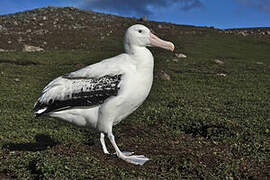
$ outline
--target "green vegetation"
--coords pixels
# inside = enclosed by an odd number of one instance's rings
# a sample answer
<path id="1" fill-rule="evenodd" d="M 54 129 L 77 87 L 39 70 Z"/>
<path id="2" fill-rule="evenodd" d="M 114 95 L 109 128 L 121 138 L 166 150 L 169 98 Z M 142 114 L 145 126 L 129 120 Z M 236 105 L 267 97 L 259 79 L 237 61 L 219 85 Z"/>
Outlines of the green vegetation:
<path id="1" fill-rule="evenodd" d="M 143 166 L 136 166 L 125 162 L 115 157 L 104 155 L 99 142 L 99 133 L 79 128 L 52 118 L 44 118 L 34 119 L 32 112 L 32 108 L 42 89 L 49 81 L 58 76 L 75 70 L 104 58 L 121 53 L 122 37 L 115 37 L 116 41 L 110 40 L 103 42 L 104 52 L 100 50 L 52 51 L 29 53 L 14 51 L 0 53 L 0 178 L 37 179 L 80 179 L 101 178 L 124 179 L 128 178 L 153 179 L 167 178 L 172 179 L 261 179 L 269 177 L 270 127 L 270 40 L 252 37 L 243 37 L 221 33 L 214 30 L 210 30 L 195 34 L 172 34 L 165 38 L 175 42 L 176 52 L 184 52 L 189 58 L 178 58 L 172 53 L 158 49 L 151 49 L 155 57 L 155 80 L 150 95 L 144 104 L 134 113 L 113 129 L 119 146 L 123 150 L 135 151 L 152 159 Z M 162 70 L 171 76 L 171 80 L 162 80 L 159 75 Z M 225 64 L 214 62 L 215 58 L 221 60 Z M 29 63 L 17 63 L 26 61 Z"/>

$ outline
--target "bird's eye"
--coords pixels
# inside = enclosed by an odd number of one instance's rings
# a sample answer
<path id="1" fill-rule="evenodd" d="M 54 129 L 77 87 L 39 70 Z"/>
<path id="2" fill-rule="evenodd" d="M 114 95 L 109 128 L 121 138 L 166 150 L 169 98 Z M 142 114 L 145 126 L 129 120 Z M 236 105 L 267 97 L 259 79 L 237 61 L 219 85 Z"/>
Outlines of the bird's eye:
<path id="1" fill-rule="evenodd" d="M 142 33 L 142 30 L 138 30 L 139 33 Z"/>

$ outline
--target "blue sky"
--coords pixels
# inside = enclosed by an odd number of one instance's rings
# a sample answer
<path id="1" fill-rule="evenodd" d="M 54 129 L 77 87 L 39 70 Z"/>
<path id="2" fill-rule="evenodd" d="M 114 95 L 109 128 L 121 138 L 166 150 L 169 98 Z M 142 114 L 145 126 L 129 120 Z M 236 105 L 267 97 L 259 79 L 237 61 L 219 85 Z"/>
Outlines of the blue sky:
<path id="1" fill-rule="evenodd" d="M 1 0 L 0 14 L 4 14 L 18 12 L 31 9 L 48 6 L 71 6 L 83 9 L 87 9 L 124 16 L 138 17 L 145 16 L 149 19 L 157 21 L 161 21 L 170 22 L 178 24 L 182 24 L 204 26 L 214 26 L 220 28 L 252 27 L 270 27 L 270 0 L 39 0 Z"/>

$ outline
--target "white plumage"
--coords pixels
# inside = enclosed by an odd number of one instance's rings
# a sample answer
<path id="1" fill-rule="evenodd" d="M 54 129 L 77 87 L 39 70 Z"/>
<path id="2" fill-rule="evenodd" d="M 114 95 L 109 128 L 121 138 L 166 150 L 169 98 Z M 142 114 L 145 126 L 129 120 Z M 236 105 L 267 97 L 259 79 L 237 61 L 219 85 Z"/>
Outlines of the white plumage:
<path id="1" fill-rule="evenodd" d="M 57 78 L 48 84 L 44 89 L 34 108 L 34 112 L 36 116 L 45 115 L 58 118 L 83 127 L 95 128 L 101 132 L 100 140 L 104 153 L 108 154 L 104 139 L 104 133 L 107 135 L 115 150 L 118 157 L 130 163 L 143 165 L 149 159 L 142 155 L 131 155 L 134 153 L 125 152 L 121 152 L 117 146 L 111 128 L 134 111 L 141 105 L 148 95 L 152 86 L 154 61 L 151 52 L 145 47 L 154 46 L 164 48 L 173 51 L 175 46 L 170 42 L 161 40 L 156 36 L 152 34 L 148 28 L 142 25 L 133 25 L 126 31 L 124 44 L 126 52 L 117 56 L 107 59 L 74 72 L 62 76 Z"/>

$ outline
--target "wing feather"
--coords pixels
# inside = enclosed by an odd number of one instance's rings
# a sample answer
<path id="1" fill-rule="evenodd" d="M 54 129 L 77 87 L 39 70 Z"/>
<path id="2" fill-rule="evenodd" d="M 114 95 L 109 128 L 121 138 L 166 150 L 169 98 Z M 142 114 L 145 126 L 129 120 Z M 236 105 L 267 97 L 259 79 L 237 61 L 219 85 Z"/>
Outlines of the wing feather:
<path id="1" fill-rule="evenodd" d="M 46 86 L 42 92 L 42 94 L 38 100 L 34 107 L 34 112 L 36 116 L 48 113 L 54 111 L 59 111 L 61 110 L 79 106 L 96 106 L 101 104 L 108 98 L 112 96 L 116 96 L 118 93 L 119 88 L 120 90 L 119 84 L 121 80 L 121 74 L 117 75 L 112 76 L 108 75 L 102 77 L 96 78 L 75 78 L 63 76 L 58 78 L 54 80 Z"/>
<path id="2" fill-rule="evenodd" d="M 128 64 L 131 62 L 127 61 L 128 57 L 128 55 L 126 54 L 120 54 L 120 55 L 107 59 L 104 60 L 98 63 L 87 66 L 86 67 L 71 73 L 65 75 L 66 77 L 75 78 L 91 78 L 96 77 L 94 78 L 102 77 L 108 75 L 113 75 L 122 74 L 126 71 L 124 70 L 127 66 L 131 66 Z"/>
<path id="3" fill-rule="evenodd" d="M 62 76 L 57 78 L 52 81 L 44 88 L 40 97 L 34 106 L 34 112 L 36 116 L 48 113 L 53 111 L 57 111 L 69 108 L 76 106 L 96 106 L 103 103 L 106 99 L 112 96 L 116 96 L 120 87 L 120 82 L 122 74 L 123 75 L 129 70 L 133 69 L 134 67 L 127 54 L 120 54 L 120 55 L 107 59 L 95 64 L 86 67 L 79 70 Z"/>

